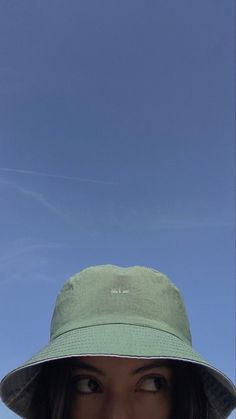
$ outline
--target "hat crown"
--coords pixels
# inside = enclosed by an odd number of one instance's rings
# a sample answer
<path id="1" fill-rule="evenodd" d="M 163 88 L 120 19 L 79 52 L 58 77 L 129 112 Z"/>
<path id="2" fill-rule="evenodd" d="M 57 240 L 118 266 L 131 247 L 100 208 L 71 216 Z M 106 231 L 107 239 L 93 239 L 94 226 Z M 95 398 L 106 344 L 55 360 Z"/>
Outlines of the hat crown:
<path id="1" fill-rule="evenodd" d="M 150 327 L 168 332 L 191 344 L 191 333 L 184 303 L 179 291 L 167 276 L 156 270 L 142 266 L 122 267 L 114 265 L 99 265 L 87 268 L 71 277 L 64 285 L 57 298 L 51 324 L 51 339 L 75 329 L 97 325 L 115 323 L 122 323 Z"/>

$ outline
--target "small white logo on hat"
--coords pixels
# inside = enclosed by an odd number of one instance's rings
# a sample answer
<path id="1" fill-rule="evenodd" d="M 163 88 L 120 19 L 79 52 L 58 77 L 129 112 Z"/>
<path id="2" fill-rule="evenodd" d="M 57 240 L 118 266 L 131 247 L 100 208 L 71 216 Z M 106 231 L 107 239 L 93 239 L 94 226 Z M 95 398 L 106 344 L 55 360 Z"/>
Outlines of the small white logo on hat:
<path id="1" fill-rule="evenodd" d="M 127 289 L 123 289 L 117 288 L 119 289 L 111 289 L 111 294 L 125 294 L 129 293 L 129 290 Z"/>

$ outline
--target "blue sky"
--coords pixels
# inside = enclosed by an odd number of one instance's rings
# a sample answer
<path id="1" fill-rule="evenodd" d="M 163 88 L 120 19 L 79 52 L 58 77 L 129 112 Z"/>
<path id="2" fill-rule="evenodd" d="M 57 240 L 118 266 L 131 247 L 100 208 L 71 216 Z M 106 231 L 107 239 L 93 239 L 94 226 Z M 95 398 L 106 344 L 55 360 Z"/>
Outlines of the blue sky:
<path id="1" fill-rule="evenodd" d="M 0 11 L 0 227 L 0 283 L 1 377 L 27 359 L 48 341 L 49 325 L 56 296 L 66 279 L 83 268 L 94 264 L 113 263 L 123 266 L 136 265 L 151 266 L 167 274 L 182 291 L 191 323 L 194 347 L 235 382 L 235 192 L 234 19 L 234 2 L 214 0 L 146 1 L 61 1 L 19 2 L 11 0 L 1 2 Z M 1 404 L 0 412 L 5 419 L 16 417 Z"/>

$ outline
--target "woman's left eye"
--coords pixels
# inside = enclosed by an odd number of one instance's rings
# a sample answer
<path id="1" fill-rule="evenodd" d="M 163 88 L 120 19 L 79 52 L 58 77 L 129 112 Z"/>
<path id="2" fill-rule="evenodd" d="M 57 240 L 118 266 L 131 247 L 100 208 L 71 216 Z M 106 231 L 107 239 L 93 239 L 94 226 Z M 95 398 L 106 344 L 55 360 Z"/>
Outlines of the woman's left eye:
<path id="1" fill-rule="evenodd" d="M 146 387 L 146 390 L 144 391 L 151 391 L 156 392 L 161 390 L 166 384 L 166 380 L 164 377 L 156 376 L 151 376 L 153 377 L 149 377 L 143 381 L 142 385 L 142 389 L 144 387 Z M 147 381 L 153 383 L 150 385 L 146 385 Z M 144 383 L 145 385 L 143 385 Z"/>

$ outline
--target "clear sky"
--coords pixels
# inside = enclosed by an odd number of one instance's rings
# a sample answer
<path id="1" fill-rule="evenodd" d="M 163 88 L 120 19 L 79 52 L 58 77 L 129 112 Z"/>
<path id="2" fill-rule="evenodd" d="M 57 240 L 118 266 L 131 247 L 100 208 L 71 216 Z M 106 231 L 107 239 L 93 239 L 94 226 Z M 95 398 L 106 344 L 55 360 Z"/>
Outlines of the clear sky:
<path id="1" fill-rule="evenodd" d="M 94 264 L 143 265 L 152 267 L 166 273 L 182 291 L 191 323 L 194 347 L 208 360 L 224 372 L 235 382 L 235 192 L 234 95 L 234 0 L 154 0 L 110 0 L 30 1 L 3 0 L 0 5 L 0 269 L 0 377 L 27 359 L 48 342 L 49 325 L 56 296 L 66 279 L 83 268 Z M 9 419 L 16 417 L 1 404 L 0 416 Z"/>

